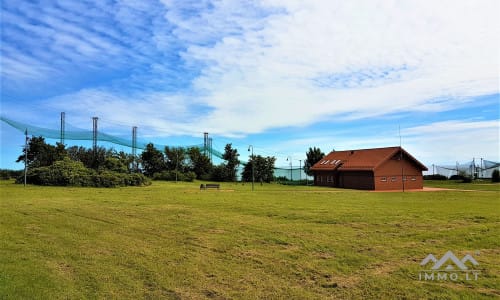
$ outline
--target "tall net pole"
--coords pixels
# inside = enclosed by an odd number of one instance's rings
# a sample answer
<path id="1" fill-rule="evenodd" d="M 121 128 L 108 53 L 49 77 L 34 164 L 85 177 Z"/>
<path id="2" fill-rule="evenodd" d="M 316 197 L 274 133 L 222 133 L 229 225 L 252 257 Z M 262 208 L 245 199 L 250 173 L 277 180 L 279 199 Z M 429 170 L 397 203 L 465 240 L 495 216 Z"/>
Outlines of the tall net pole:
<path id="1" fill-rule="evenodd" d="M 212 162 L 212 156 L 213 150 L 212 143 L 212 139 L 210 136 L 209 141 L 209 157 L 211 164 Z"/>
<path id="2" fill-rule="evenodd" d="M 136 163 L 136 159 L 137 143 L 137 126 L 133 126 L 132 129 L 132 148 L 133 164 L 133 168 L 135 169 L 139 168 L 138 167 Z"/>
<path id="3" fill-rule="evenodd" d="M 26 128 L 25 133 L 25 151 L 24 168 L 24 187 L 26 186 L 27 180 L 27 171 L 28 167 L 27 163 L 28 155 L 28 142 L 29 138 L 28 137 L 28 132 Z"/>
<path id="4" fill-rule="evenodd" d="M 61 112 L 61 116 L 60 135 L 60 143 L 64 145 L 65 137 L 65 112 Z"/>
<path id="5" fill-rule="evenodd" d="M 98 127 L 98 117 L 93 117 L 93 146 L 94 156 L 96 155 L 97 151 L 97 145 Z"/>
<path id="6" fill-rule="evenodd" d="M 208 156 L 208 132 L 204 132 L 204 155 L 207 156 Z"/>

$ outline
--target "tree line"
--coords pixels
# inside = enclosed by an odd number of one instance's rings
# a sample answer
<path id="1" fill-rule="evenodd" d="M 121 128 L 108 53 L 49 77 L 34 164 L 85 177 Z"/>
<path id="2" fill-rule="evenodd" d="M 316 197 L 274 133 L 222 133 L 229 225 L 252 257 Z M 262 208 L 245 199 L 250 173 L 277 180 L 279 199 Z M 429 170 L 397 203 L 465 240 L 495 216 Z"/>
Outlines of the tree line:
<path id="1" fill-rule="evenodd" d="M 149 184 L 151 179 L 156 180 L 182 181 L 207 180 L 222 182 L 233 182 L 237 180 L 238 169 L 241 164 L 238 151 L 230 143 L 226 145 L 222 156 L 223 162 L 217 165 L 213 164 L 207 155 L 198 147 L 183 148 L 166 146 L 163 150 L 158 149 L 151 143 L 147 144 L 142 153 L 137 157 L 124 152 L 102 147 L 90 148 L 79 146 L 68 147 L 59 143 L 53 145 L 46 143 L 44 137 L 31 137 L 27 147 L 15 162 L 22 162 L 26 161 L 28 169 L 27 178 L 28 183 L 47 185 L 109 186 L 142 185 Z M 243 163 L 243 170 L 240 177 L 242 181 L 269 182 L 273 181 L 276 158 L 257 155 L 250 155 L 248 162 Z M 310 167 L 324 156 L 320 148 L 309 148 L 304 165 L 304 171 L 311 176 Z M 24 183 L 24 176 L 19 176 L 17 182 Z"/>
<path id="2" fill-rule="evenodd" d="M 238 168 L 241 164 L 238 151 L 232 147 L 232 144 L 226 144 L 222 158 L 225 161 L 218 165 L 214 165 L 210 160 L 198 147 L 184 148 L 178 147 L 178 148 L 166 146 L 163 152 L 156 148 L 150 142 L 140 156 L 140 160 L 144 174 L 154 179 L 173 180 L 179 180 L 192 181 L 193 179 L 206 180 L 210 180 L 220 182 L 232 182 L 237 181 L 237 176 Z M 276 157 L 265 157 L 258 155 L 253 155 L 245 165 L 244 163 L 241 180 L 248 182 L 252 181 L 252 166 L 253 168 L 253 181 L 270 183 L 273 180 Z"/>

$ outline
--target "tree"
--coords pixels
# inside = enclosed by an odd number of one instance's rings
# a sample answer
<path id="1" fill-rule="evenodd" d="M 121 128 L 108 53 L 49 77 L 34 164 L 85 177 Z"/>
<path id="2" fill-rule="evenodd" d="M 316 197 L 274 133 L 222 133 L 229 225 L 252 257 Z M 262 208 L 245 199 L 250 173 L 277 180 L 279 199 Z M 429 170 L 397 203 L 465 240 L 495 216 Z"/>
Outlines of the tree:
<path id="1" fill-rule="evenodd" d="M 136 158 L 131 154 L 126 153 L 123 151 L 121 151 L 117 153 L 115 152 L 113 156 L 113 157 L 118 159 L 122 165 L 126 166 L 128 172 L 137 172 L 136 166 L 135 164 Z"/>
<path id="2" fill-rule="evenodd" d="M 207 179 L 212 169 L 212 164 L 207 156 L 201 153 L 200 149 L 197 147 L 192 147 L 187 150 L 187 154 L 189 158 L 189 169 L 196 174 L 196 179 Z"/>
<path id="3" fill-rule="evenodd" d="M 106 168 L 105 164 L 108 157 L 114 157 L 117 153 L 112 149 L 107 149 L 103 147 L 97 147 L 96 149 L 74 146 L 67 149 L 67 155 L 73 160 L 82 162 L 85 166 L 85 167 L 97 170 L 101 169 Z"/>
<path id="4" fill-rule="evenodd" d="M 213 166 L 211 173 L 211 180 L 222 182 L 222 181 L 226 181 L 228 177 L 227 170 L 227 168 L 225 164 L 221 164 L 219 165 Z"/>
<path id="5" fill-rule="evenodd" d="M 154 147 L 153 143 L 148 143 L 146 148 L 141 154 L 141 158 L 143 170 L 145 175 L 151 177 L 156 173 L 161 172 L 166 169 L 166 166 L 163 153 Z"/>
<path id="6" fill-rule="evenodd" d="M 306 159 L 304 162 L 304 166 L 303 168 L 305 173 L 310 176 L 313 174 L 310 170 L 310 168 L 324 157 L 325 155 L 320 149 L 320 148 L 313 147 L 313 148 L 310 147 L 308 151 L 307 153 L 306 151 Z"/>
<path id="7" fill-rule="evenodd" d="M 237 168 L 239 164 L 239 158 L 238 160 L 239 154 L 237 153 L 237 149 L 233 149 L 231 144 L 227 144 L 225 147 L 225 151 L 222 157 L 226 162 L 225 166 L 226 168 L 226 176 L 225 181 L 236 181 L 236 176 Z"/>
<path id="8" fill-rule="evenodd" d="M 101 165 L 101 169 L 108 170 L 113 172 L 122 173 L 128 173 L 129 171 L 127 163 L 127 161 L 122 160 L 118 154 L 119 153 L 114 153 L 114 155 L 110 155 L 106 156 L 105 160 L 102 166 Z"/>
<path id="9" fill-rule="evenodd" d="M 167 146 L 165 147 L 166 161 L 166 169 L 171 171 L 176 170 L 183 173 L 183 172 L 187 171 L 187 167 L 185 161 L 186 152 L 184 148 L 180 147 L 172 147 Z"/>
<path id="10" fill-rule="evenodd" d="M 492 174 L 492 182 L 500 182 L 500 171 L 497 169 L 495 169 Z"/>
<path id="11" fill-rule="evenodd" d="M 255 156 L 251 156 L 248 162 L 245 166 L 242 175 L 242 181 L 252 182 L 252 165 L 254 168 L 254 182 L 265 182 L 269 183 L 273 180 L 274 172 L 274 166 L 276 159 L 275 157 L 263 157 L 259 155 L 257 156 L 253 155 Z"/>
<path id="12" fill-rule="evenodd" d="M 34 168 L 52 165 L 55 161 L 63 159 L 67 154 L 64 145 L 59 143 L 55 146 L 46 143 L 44 138 L 41 136 L 37 137 L 32 137 L 28 144 L 27 163 L 29 168 Z M 26 158 L 26 149 L 23 149 L 23 154 L 20 155 L 16 161 L 17 162 L 24 162 Z"/>

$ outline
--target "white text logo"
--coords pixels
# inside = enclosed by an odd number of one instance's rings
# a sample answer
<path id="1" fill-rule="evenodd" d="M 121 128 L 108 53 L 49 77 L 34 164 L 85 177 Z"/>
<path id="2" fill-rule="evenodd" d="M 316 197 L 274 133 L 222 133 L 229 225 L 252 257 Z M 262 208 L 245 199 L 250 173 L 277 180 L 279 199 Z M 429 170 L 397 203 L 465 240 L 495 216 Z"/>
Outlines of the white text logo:
<path id="1" fill-rule="evenodd" d="M 480 272 L 474 269 L 474 267 L 479 265 L 477 261 L 469 254 L 465 255 L 462 259 L 458 259 L 450 250 L 438 260 L 432 253 L 423 259 L 420 265 L 424 267 L 433 263 L 430 269 L 419 272 L 419 280 L 429 281 L 428 280 L 444 281 L 449 280 L 454 281 L 463 280 L 468 281 L 473 280 L 477 280 Z"/>

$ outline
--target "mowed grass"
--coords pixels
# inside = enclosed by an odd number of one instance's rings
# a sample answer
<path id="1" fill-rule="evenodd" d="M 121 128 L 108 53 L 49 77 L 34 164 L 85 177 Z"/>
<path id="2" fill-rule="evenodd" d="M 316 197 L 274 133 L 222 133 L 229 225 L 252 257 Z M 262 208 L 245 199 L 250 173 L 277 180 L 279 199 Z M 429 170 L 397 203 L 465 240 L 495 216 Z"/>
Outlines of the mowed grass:
<path id="1" fill-rule="evenodd" d="M 321 299 L 497 299 L 500 295 L 500 206 L 498 185 L 477 191 L 401 192 L 381 193 L 312 187 L 294 187 L 275 185 L 256 186 L 252 193 L 249 185 L 221 183 L 222 190 L 199 191 L 199 183 L 177 183 L 153 182 L 152 186 L 105 189 L 24 186 L 2 181 L 0 187 L 0 299 Z M 432 252 L 439 260 L 449 249 L 461 258 L 469 252 L 479 263 L 480 274 L 477 280 L 419 281 L 420 261 Z"/>

